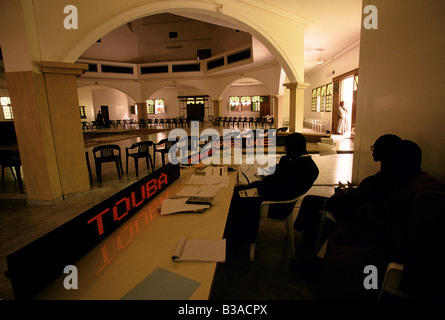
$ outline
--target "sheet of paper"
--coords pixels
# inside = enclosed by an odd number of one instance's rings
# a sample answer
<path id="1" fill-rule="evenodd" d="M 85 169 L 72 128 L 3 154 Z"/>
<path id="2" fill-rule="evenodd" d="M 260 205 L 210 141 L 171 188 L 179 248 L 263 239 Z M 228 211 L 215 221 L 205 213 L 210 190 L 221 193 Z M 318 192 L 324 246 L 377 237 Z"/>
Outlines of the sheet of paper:
<path id="1" fill-rule="evenodd" d="M 120 300 L 188 300 L 200 285 L 202 284 L 194 280 L 190 279 L 169 271 L 162 268 L 157 268 L 124 296 Z"/>
<path id="2" fill-rule="evenodd" d="M 220 186 L 216 185 L 209 185 L 204 187 L 200 186 L 187 186 L 178 192 L 175 196 L 182 197 L 198 196 L 209 197 L 214 197 L 218 193 L 221 188 Z"/>
<path id="3" fill-rule="evenodd" d="M 205 175 L 209 177 L 211 176 L 220 177 L 224 177 L 228 175 L 228 171 L 227 167 L 209 167 L 205 168 Z"/>
<path id="4" fill-rule="evenodd" d="M 188 212 L 202 212 L 209 208 L 210 206 L 211 205 L 203 204 L 190 204 L 186 203 L 186 202 L 188 198 L 180 198 L 176 199 L 168 198 L 170 199 L 166 199 L 162 202 L 161 209 L 161 215 L 166 215 L 175 213 Z"/>
<path id="5" fill-rule="evenodd" d="M 183 235 L 179 241 L 175 251 L 172 257 L 173 260 L 179 262 L 191 261 L 206 262 L 225 262 L 226 250 L 226 239 L 218 240 L 187 240 Z"/>
<path id="6" fill-rule="evenodd" d="M 200 175 L 192 175 L 187 184 L 191 184 L 210 185 L 218 185 L 221 187 L 228 187 L 229 183 L 229 177 L 214 176 Z"/>
<path id="7" fill-rule="evenodd" d="M 240 197 L 259 197 L 258 190 L 257 188 L 250 188 L 252 189 L 240 190 L 239 193 Z"/>

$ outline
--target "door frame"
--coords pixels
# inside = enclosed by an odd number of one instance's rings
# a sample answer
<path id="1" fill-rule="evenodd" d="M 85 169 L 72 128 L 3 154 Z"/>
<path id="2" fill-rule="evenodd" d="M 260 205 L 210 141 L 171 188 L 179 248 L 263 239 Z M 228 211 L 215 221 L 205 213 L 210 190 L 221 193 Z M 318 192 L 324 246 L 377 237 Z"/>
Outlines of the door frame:
<path id="1" fill-rule="evenodd" d="M 341 99 L 341 81 L 349 77 L 354 76 L 354 82 L 357 75 L 358 77 L 359 70 L 358 68 L 338 76 L 332 79 L 333 85 L 333 90 L 332 113 L 332 122 L 331 133 L 338 133 L 338 109 Z M 353 128 L 355 128 L 356 120 L 357 95 L 357 90 L 353 90 L 353 99 L 351 111 L 351 133 L 354 132 Z"/>

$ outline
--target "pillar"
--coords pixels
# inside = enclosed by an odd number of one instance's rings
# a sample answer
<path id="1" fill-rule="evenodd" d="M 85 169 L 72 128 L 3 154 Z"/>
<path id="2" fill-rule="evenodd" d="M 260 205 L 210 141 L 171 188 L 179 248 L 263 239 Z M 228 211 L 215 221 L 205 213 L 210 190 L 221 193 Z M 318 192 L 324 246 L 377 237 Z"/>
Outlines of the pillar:
<path id="1" fill-rule="evenodd" d="M 89 190 L 90 186 L 86 163 L 85 150 L 79 116 L 79 108 L 76 79 L 89 66 L 82 64 L 47 62 L 41 62 L 41 73 L 31 71 L 9 72 L 5 73 L 9 93 L 14 110 L 15 120 L 15 127 L 25 180 L 28 202 L 32 204 L 53 204 L 56 200 L 73 193 Z"/>
<path id="2" fill-rule="evenodd" d="M 287 83 L 283 84 L 289 91 L 289 132 L 302 132 L 303 128 L 304 106 L 304 90 L 310 85 L 306 83 L 300 83 L 295 82 L 291 83 Z"/>
<path id="3" fill-rule="evenodd" d="M 213 112 L 213 118 L 216 119 L 217 117 L 221 117 L 221 100 L 212 100 Z"/>
<path id="4" fill-rule="evenodd" d="M 146 102 L 138 102 L 136 103 L 138 118 L 138 120 L 146 120 L 147 118 L 147 106 Z"/>
<path id="5" fill-rule="evenodd" d="M 273 98 L 274 102 L 273 107 L 274 124 L 274 128 L 278 129 L 279 128 L 283 126 L 282 111 L 282 105 L 283 95 L 275 95 Z"/>

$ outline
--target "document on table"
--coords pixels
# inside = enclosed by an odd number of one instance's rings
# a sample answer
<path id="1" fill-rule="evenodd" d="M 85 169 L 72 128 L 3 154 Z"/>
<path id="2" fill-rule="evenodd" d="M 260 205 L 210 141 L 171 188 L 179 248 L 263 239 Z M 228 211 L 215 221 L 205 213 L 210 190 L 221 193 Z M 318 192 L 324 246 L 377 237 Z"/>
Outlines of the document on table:
<path id="1" fill-rule="evenodd" d="M 170 199 L 166 199 L 162 202 L 161 209 L 161 215 L 166 215 L 175 213 L 196 212 L 196 213 L 200 212 L 204 212 L 206 209 L 210 208 L 210 205 L 206 204 L 190 204 L 186 203 L 186 202 L 188 198 L 176 198 L 178 199 L 168 198 Z"/>
<path id="2" fill-rule="evenodd" d="M 196 186 L 187 186 L 178 192 L 175 196 L 180 197 L 189 197 L 193 196 L 208 197 L 214 197 L 218 193 L 221 188 L 220 186 L 216 185 L 209 185 L 204 187 Z"/>
<path id="3" fill-rule="evenodd" d="M 239 192 L 240 197 L 259 197 L 258 190 L 257 188 L 249 188 L 251 189 L 241 190 Z"/>
<path id="4" fill-rule="evenodd" d="M 217 185 L 221 187 L 228 187 L 229 185 L 229 177 L 216 176 L 198 175 L 192 175 L 190 179 L 187 183 L 188 184 L 192 184 L 213 185 Z"/>
<path id="5" fill-rule="evenodd" d="M 187 240 L 183 235 L 179 241 L 176 248 L 171 260 L 178 262 L 189 262 L 193 261 L 204 262 L 225 262 L 226 250 L 226 239 L 218 240 Z"/>
<path id="6" fill-rule="evenodd" d="M 206 177 L 207 176 L 213 176 L 224 177 L 228 175 L 228 168 L 226 167 L 208 167 L 204 169 Z"/>

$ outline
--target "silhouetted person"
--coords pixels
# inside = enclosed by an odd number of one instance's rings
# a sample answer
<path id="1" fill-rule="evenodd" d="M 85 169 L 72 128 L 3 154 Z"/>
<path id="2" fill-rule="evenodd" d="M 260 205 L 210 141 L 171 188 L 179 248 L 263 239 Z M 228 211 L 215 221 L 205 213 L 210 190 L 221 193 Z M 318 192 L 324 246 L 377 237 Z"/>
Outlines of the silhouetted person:
<path id="1" fill-rule="evenodd" d="M 307 153 L 305 137 L 299 133 L 294 133 L 286 137 L 285 144 L 286 155 L 282 156 L 273 174 L 264 177 L 262 180 L 254 182 L 248 186 L 239 187 L 235 188 L 229 212 L 228 220 L 226 226 L 226 238 L 254 244 L 259 225 L 259 210 L 262 202 L 268 200 L 288 200 L 293 199 L 305 193 L 311 188 L 319 173 L 318 168 L 312 158 Z M 269 213 L 270 218 L 283 219 L 287 216 L 282 216 L 283 212 L 289 212 L 287 207 L 283 211 L 284 205 L 276 205 L 275 207 L 271 206 Z M 239 192 L 242 189 L 257 188 L 260 196 L 246 198 L 240 197 Z"/>
<path id="2" fill-rule="evenodd" d="M 104 119 L 102 113 L 101 115 L 101 111 L 98 111 L 97 117 L 96 118 L 97 124 L 100 129 L 102 129 L 104 125 Z"/>
<path id="3" fill-rule="evenodd" d="M 353 221 L 357 222 L 361 220 L 378 222 L 381 215 L 384 215 L 385 208 L 392 203 L 391 194 L 398 191 L 394 185 L 395 177 L 394 167 L 396 163 L 396 156 L 402 139 L 396 135 L 390 134 L 385 134 L 378 138 L 371 148 L 374 161 L 381 163 L 380 171 L 373 175 L 366 178 L 355 188 L 336 192 L 331 198 L 309 195 L 304 198 L 297 217 L 294 224 L 294 228 L 299 232 L 303 231 L 303 235 L 310 246 L 314 246 L 317 238 L 321 217 L 320 211 L 321 211 L 326 200 L 326 209 L 331 212 L 338 222 Z"/>

